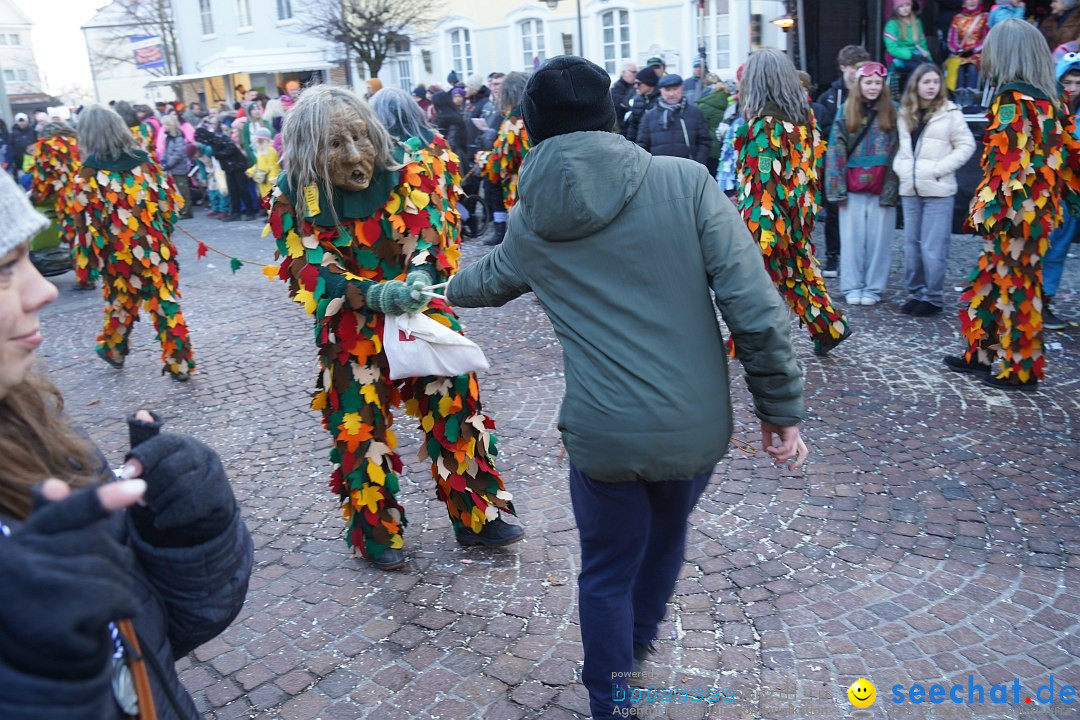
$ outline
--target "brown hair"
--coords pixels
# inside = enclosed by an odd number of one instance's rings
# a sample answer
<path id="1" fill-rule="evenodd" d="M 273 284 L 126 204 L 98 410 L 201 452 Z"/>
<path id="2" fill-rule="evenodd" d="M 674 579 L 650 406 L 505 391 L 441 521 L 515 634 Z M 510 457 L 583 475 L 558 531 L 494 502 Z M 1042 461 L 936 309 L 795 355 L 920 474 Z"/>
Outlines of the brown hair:
<path id="1" fill-rule="evenodd" d="M 937 74 L 941 82 L 938 94 L 926 107 L 926 118 L 930 117 L 937 113 L 945 104 L 947 97 L 944 74 L 937 66 L 931 63 L 925 63 L 918 66 L 912 73 L 909 79 L 901 100 L 901 114 L 909 129 L 914 129 L 918 124 L 918 112 L 920 108 L 920 99 L 917 86 L 922 77 L 931 73 Z"/>
<path id="2" fill-rule="evenodd" d="M 871 57 L 867 50 L 861 46 L 857 45 L 848 45 L 840 50 L 837 61 L 840 66 L 855 66 L 863 62 L 869 61 Z"/>
<path id="3" fill-rule="evenodd" d="M 861 91 L 861 82 L 863 78 L 859 77 L 853 85 L 849 97 L 845 102 L 844 117 L 846 129 L 849 135 L 855 133 L 861 126 L 865 118 L 863 106 L 866 101 L 863 97 Z M 880 129 L 885 132 L 891 132 L 896 126 L 897 113 L 892 101 L 890 88 L 886 78 L 882 78 L 883 82 L 882 90 L 875 104 L 876 108 L 876 118 Z"/>
<path id="4" fill-rule="evenodd" d="M 96 478 L 96 454 L 90 442 L 75 432 L 62 414 L 63 400 L 58 390 L 43 376 L 32 374 L 0 399 L 0 457 L 4 458 L 3 468 L 0 472 L 0 511 L 19 519 L 25 519 L 32 510 L 32 487 L 50 477 L 58 478 L 76 487 L 92 483 Z"/>

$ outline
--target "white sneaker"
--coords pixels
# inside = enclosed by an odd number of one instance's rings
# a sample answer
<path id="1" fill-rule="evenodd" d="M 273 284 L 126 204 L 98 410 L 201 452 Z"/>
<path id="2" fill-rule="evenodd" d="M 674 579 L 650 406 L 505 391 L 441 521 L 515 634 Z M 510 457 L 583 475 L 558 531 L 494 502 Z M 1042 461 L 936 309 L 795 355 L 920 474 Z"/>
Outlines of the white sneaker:
<path id="1" fill-rule="evenodd" d="M 845 298 L 846 303 L 850 305 L 858 305 L 862 304 L 862 296 L 857 293 L 850 293 Z"/>
<path id="2" fill-rule="evenodd" d="M 868 306 L 876 305 L 880 300 L 873 298 L 869 296 L 861 296 L 861 305 Z"/>

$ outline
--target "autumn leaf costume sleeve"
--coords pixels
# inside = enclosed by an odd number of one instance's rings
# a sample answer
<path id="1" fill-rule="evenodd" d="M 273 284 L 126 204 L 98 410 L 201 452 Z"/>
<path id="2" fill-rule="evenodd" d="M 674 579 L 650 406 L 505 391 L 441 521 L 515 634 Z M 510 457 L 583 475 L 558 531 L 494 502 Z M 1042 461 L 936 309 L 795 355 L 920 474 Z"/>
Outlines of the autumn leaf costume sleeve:
<path id="1" fill-rule="evenodd" d="M 106 304 L 104 330 L 98 337 L 97 353 L 113 366 L 121 366 L 128 352 L 128 336 L 142 305 L 150 313 L 162 348 L 163 371 L 178 377 L 192 372 L 195 366 L 188 330 L 180 306 L 177 254 L 170 237 L 183 201 L 171 178 L 142 151 L 114 161 L 88 157 L 76 177 L 74 208 L 84 216 L 88 241 L 93 247 L 93 255 L 103 279 L 103 293 Z"/>
<path id="2" fill-rule="evenodd" d="M 960 311 L 961 331 L 968 346 L 964 359 L 981 363 L 1002 362 L 999 377 L 1020 383 L 1043 378 L 1045 361 L 1042 350 L 1042 258 L 1048 248 L 1050 233 L 1061 220 L 1063 196 L 1080 191 L 1080 148 L 1072 133 L 1072 118 L 1054 101 L 1026 84 L 1004 85 L 992 103 L 981 165 L 984 174 L 970 205 L 972 226 L 985 238 L 984 248 L 969 278 L 970 285 L 960 298 L 965 306 Z"/>
<path id="3" fill-rule="evenodd" d="M 386 548 L 401 548 L 407 518 L 396 498 L 402 466 L 393 429 L 393 409 L 404 401 L 405 412 L 418 419 L 425 438 L 419 454 L 430 460 L 438 498 L 445 502 L 455 530 L 465 527 L 477 533 L 502 510 L 514 510 L 493 460 L 497 452 L 493 421 L 482 412 L 476 375 L 413 378 L 391 381 L 382 343 L 384 315 L 365 306 L 364 284 L 404 278 L 416 269 L 425 269 L 438 282 L 447 280 L 459 266 L 457 197 L 461 194 L 458 159 L 438 135 L 430 146 L 415 149 L 398 172 L 377 172 L 369 188 L 361 193 L 335 193 L 334 206 L 341 223 L 334 223 L 327 197 L 317 199 L 318 207 L 308 204 L 316 190 L 290 192 L 284 176 L 272 193 L 269 225 L 282 259 L 279 276 L 289 284 L 290 296 L 312 316 L 321 369 L 311 407 L 323 413 L 323 423 L 333 436 L 331 490 L 339 495 L 347 524 L 347 540 L 362 557 L 377 558 Z M 460 333 L 458 318 L 444 302 L 435 298 L 423 313 Z M 320 267 L 348 279 L 344 295 L 328 294 Z"/>
<path id="4" fill-rule="evenodd" d="M 74 272 L 78 283 L 85 286 L 91 283 L 100 275 L 96 263 L 92 262 L 90 247 L 86 242 L 85 234 L 78 231 L 74 201 L 75 187 L 75 176 L 81 166 L 77 138 L 65 135 L 55 135 L 37 140 L 34 151 L 36 161 L 31 169 L 32 178 L 31 193 L 34 204 L 53 206 L 62 239 L 71 249 Z"/>
<path id="5" fill-rule="evenodd" d="M 505 206 L 507 211 L 517 202 L 518 175 L 522 161 L 532 146 L 519 109 L 515 107 L 502 121 L 492 150 L 479 153 L 478 161 L 482 166 L 482 176 L 501 187 Z"/>
<path id="6" fill-rule="evenodd" d="M 812 235 L 815 219 L 820 207 L 821 180 L 825 146 L 812 116 L 807 124 L 799 125 L 777 116 L 767 114 L 739 127 L 734 144 L 738 160 L 738 208 L 762 253 L 766 269 L 781 294 L 809 331 L 816 348 L 843 336 L 848 326 L 845 317 L 831 302 L 815 256 Z"/>

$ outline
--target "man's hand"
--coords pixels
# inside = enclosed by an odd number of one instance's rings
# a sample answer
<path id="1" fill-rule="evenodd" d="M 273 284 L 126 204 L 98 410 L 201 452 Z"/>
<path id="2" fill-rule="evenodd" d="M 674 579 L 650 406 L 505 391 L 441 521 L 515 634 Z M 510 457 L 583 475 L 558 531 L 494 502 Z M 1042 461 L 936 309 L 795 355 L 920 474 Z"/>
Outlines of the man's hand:
<path id="1" fill-rule="evenodd" d="M 762 442 L 762 449 L 774 459 L 775 464 L 781 465 L 793 460 L 788 468 L 793 470 L 800 468 L 808 455 L 808 450 L 802 439 L 798 426 L 780 426 L 761 420 Z M 772 445 L 773 435 L 779 436 L 780 445 Z"/>

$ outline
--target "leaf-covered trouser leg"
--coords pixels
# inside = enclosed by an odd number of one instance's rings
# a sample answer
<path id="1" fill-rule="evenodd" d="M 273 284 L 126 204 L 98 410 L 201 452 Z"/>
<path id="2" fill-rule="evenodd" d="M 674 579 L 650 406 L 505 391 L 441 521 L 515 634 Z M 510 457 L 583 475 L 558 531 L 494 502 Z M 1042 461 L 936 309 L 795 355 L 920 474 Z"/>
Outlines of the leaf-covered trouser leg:
<path id="1" fill-rule="evenodd" d="M 145 299 L 147 308 L 150 312 L 162 350 L 162 361 L 167 371 L 174 374 L 194 372 L 195 366 L 187 325 L 178 302 L 159 298 L 155 288 L 151 288 L 152 297 Z M 178 294 L 171 292 L 168 294 L 178 298 Z"/>
<path id="2" fill-rule="evenodd" d="M 426 437 L 420 456 L 430 459 L 439 499 L 446 503 L 448 513 L 455 530 L 466 528 L 478 533 L 488 521 L 496 519 L 500 510 L 515 514 L 510 495 L 506 490 L 494 462 L 497 451 L 494 421 L 483 413 L 477 380 L 474 373 L 450 378 L 429 376 L 402 383 L 402 394 L 407 412 L 418 419 Z M 454 314 L 430 306 L 425 314 L 460 334 L 462 328 Z"/>
<path id="3" fill-rule="evenodd" d="M 403 508 L 396 500 L 402 463 L 395 450 L 397 442 L 391 426 L 393 421 L 392 408 L 401 402 L 400 394 L 386 372 L 384 355 L 374 355 L 365 366 L 355 361 L 339 362 L 338 357 L 320 353 L 320 363 L 323 370 L 312 407 L 322 410 L 324 424 L 335 441 L 330 458 L 335 467 L 331 475 L 330 488 L 340 497 L 343 515 L 347 522 L 347 542 L 364 558 L 378 557 L 386 548 L 401 548 L 403 544 L 402 532 L 407 522 Z"/>
<path id="4" fill-rule="evenodd" d="M 1041 379 L 1044 374 L 1045 361 L 1042 351 L 1042 275 L 1041 258 L 1046 243 L 1033 238 L 1025 239 L 1018 257 L 1004 250 L 1014 244 L 1006 233 L 986 240 L 983 251 L 969 279 L 969 289 L 960 297 L 965 306 L 960 311 L 961 331 L 968 346 L 964 359 L 990 365 L 995 360 L 1001 360 L 1000 378 L 1013 378 L 1022 383 L 1032 378 Z"/>
<path id="5" fill-rule="evenodd" d="M 138 294 L 132 294 L 123 278 L 116 278 L 106 271 L 103 275 L 103 294 L 106 304 L 104 309 L 105 319 L 103 331 L 97 338 L 98 351 L 114 363 L 122 363 L 129 351 L 128 340 L 130 332 L 135 322 L 139 320 L 138 313 L 140 301 Z M 116 287 L 119 283 L 123 287 Z"/>
<path id="6" fill-rule="evenodd" d="M 765 257 L 765 267 L 777 288 L 789 306 L 807 328 L 816 347 L 840 337 L 847 331 L 848 323 L 842 312 L 833 305 L 816 259 L 813 254 L 813 245 L 804 241 L 794 240 L 786 245 L 774 245 L 772 255 Z"/>

